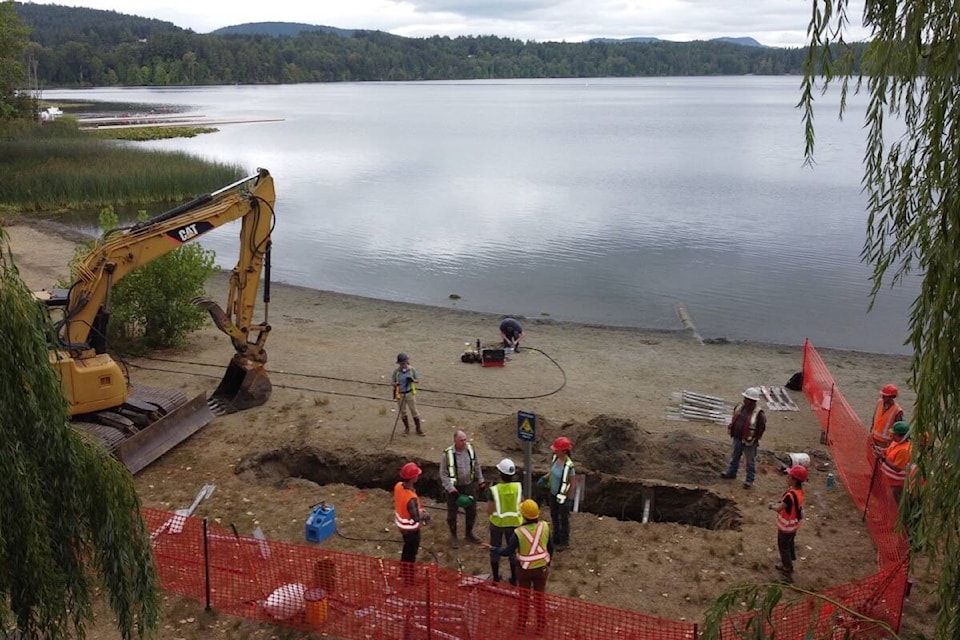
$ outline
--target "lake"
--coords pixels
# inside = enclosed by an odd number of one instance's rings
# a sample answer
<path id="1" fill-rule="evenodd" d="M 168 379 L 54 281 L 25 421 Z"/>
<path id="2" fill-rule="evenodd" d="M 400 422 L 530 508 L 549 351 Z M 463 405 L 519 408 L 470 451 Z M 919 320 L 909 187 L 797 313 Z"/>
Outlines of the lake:
<path id="1" fill-rule="evenodd" d="M 702 337 L 797 345 L 809 337 L 817 346 L 887 353 L 906 353 L 908 310 L 919 289 L 918 277 L 895 289 L 885 288 L 868 314 L 871 269 L 859 261 L 866 226 L 866 197 L 861 192 L 865 96 L 852 96 L 844 121 L 837 119 L 837 92 L 818 98 L 816 165 L 803 167 L 804 143 L 797 77 L 713 77 L 189 87 L 45 91 L 44 98 L 180 105 L 211 120 L 283 118 L 281 122 L 220 125 L 220 132 L 195 138 L 136 143 L 147 148 L 180 150 L 250 169 L 265 167 L 275 176 L 278 195 L 272 271 L 275 281 L 363 296 L 553 320 L 678 330 L 677 303 L 683 303 Z M 236 257 L 234 224 L 205 236 L 203 244 L 217 253 L 220 265 L 232 267 Z"/>

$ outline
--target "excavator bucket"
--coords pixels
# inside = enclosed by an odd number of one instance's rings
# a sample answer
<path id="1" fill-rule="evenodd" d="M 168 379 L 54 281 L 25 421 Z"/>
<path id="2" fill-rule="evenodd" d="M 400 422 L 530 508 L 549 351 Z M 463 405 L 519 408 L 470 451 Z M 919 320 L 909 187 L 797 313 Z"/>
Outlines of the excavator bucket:
<path id="1" fill-rule="evenodd" d="M 262 405 L 266 403 L 272 393 L 272 385 L 262 362 L 252 361 L 240 354 L 236 354 L 232 359 L 223 378 L 211 398 L 211 403 L 216 409 L 226 413 L 231 413 Z"/>

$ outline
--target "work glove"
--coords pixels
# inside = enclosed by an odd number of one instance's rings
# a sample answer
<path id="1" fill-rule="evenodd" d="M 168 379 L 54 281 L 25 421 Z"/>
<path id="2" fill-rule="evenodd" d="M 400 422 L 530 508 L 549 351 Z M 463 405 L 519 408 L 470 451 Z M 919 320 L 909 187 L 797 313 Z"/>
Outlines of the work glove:
<path id="1" fill-rule="evenodd" d="M 422 512 L 420 522 L 422 523 L 426 523 L 430 522 L 431 518 L 431 514 L 428 512 Z"/>
<path id="2" fill-rule="evenodd" d="M 547 485 L 547 479 L 545 476 L 541 476 L 537 481 L 537 487 L 540 488 L 545 488 Z"/>
<path id="3" fill-rule="evenodd" d="M 450 495 L 454 497 L 456 497 L 460 494 L 456 488 L 452 488 L 448 491 L 448 495 Z"/>
<path id="4" fill-rule="evenodd" d="M 563 506 L 565 505 L 566 501 L 566 496 L 561 494 L 557 494 L 556 499 L 557 504 Z"/>
<path id="5" fill-rule="evenodd" d="M 480 483 L 478 488 L 481 495 L 488 489 L 489 485 L 488 481 L 484 481 Z"/>

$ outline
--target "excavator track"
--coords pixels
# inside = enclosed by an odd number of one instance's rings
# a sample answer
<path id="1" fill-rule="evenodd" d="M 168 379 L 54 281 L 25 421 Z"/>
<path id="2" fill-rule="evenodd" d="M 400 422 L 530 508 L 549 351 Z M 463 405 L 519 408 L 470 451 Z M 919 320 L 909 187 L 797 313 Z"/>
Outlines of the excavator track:
<path id="1" fill-rule="evenodd" d="M 131 391 L 127 401 L 117 409 L 78 416 L 72 425 L 101 443 L 135 474 L 178 444 L 212 421 L 215 416 L 208 405 L 206 395 L 201 394 L 190 400 L 178 390 L 149 387 L 137 387 Z"/>

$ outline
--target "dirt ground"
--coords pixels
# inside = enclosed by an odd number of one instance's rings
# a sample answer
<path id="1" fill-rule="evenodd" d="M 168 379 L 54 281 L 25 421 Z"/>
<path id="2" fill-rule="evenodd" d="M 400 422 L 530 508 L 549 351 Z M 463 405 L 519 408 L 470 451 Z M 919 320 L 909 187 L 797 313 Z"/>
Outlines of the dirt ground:
<path id="1" fill-rule="evenodd" d="M 460 362 L 465 342 L 496 342 L 498 316 L 438 308 L 382 301 L 274 284 L 267 319 L 273 328 L 267 346 L 273 394 L 266 406 L 219 418 L 138 475 L 134 479 L 145 506 L 171 510 L 188 506 L 203 484 L 216 484 L 216 491 L 195 513 L 250 533 L 259 525 L 269 539 L 304 543 L 304 522 L 312 505 L 322 500 L 336 506 L 339 535 L 322 542 L 328 548 L 399 558 L 401 539 L 392 526 L 392 497 L 377 482 L 378 474 L 390 478 L 406 459 L 435 467 L 457 428 L 468 431 L 489 479 L 499 458 L 510 456 L 522 467 L 523 455 L 516 433 L 518 410 L 538 416 L 533 469 L 546 471 L 550 441 L 561 433 L 574 440 L 573 456 L 587 478 L 583 512 L 571 515 L 571 547 L 556 556 L 548 592 L 672 619 L 700 621 L 712 600 L 732 585 L 776 579 L 775 516 L 765 505 L 780 498 L 786 482 L 778 458 L 791 451 L 812 456 L 804 523 L 798 535 L 797 586 L 816 590 L 875 572 L 875 552 L 858 514 L 841 485 L 828 491 L 829 451 L 819 443 L 819 425 L 798 391 L 791 394 L 800 411 L 769 411 L 757 481 L 752 490 L 719 478 L 730 450 L 723 424 L 667 419 L 682 389 L 735 401 L 746 386 L 783 385 L 801 366 L 801 335 L 792 346 L 724 342 L 702 345 L 685 331 L 665 332 L 558 323 L 541 318 L 525 319 L 526 347 L 499 368 Z M 188 396 L 212 391 L 233 353 L 228 338 L 211 326 L 191 336 L 186 348 L 128 362 L 132 383 L 181 388 Z M 618 496 L 590 490 L 603 485 L 599 471 L 607 478 L 702 492 L 708 503 L 731 506 L 719 529 L 668 522 L 624 521 L 615 516 Z M 913 396 L 907 385 L 909 362 L 906 357 L 824 350 L 820 352 L 852 407 L 868 419 L 882 384 L 897 382 L 909 418 Z M 76 237 L 19 223 L 7 227 L 14 258 L 31 289 L 50 287 L 63 275 Z M 300 638 L 283 629 L 203 613 L 202 606 L 177 598 L 167 598 L 162 638 Z M 427 437 L 391 435 L 396 415 L 388 381 L 398 351 L 408 352 L 423 381 L 418 398 Z M 450 548 L 441 511 L 423 536 L 420 560 L 474 574 L 488 573 L 487 554 L 479 547 Z M 932 607 L 920 578 L 906 607 L 904 631 L 924 631 Z M 223 304 L 227 290 L 226 278 L 219 274 L 210 281 L 207 294 Z M 89 637 L 112 638 L 116 636 L 104 622 Z M 316 460 L 337 461 L 324 469 Z"/>

